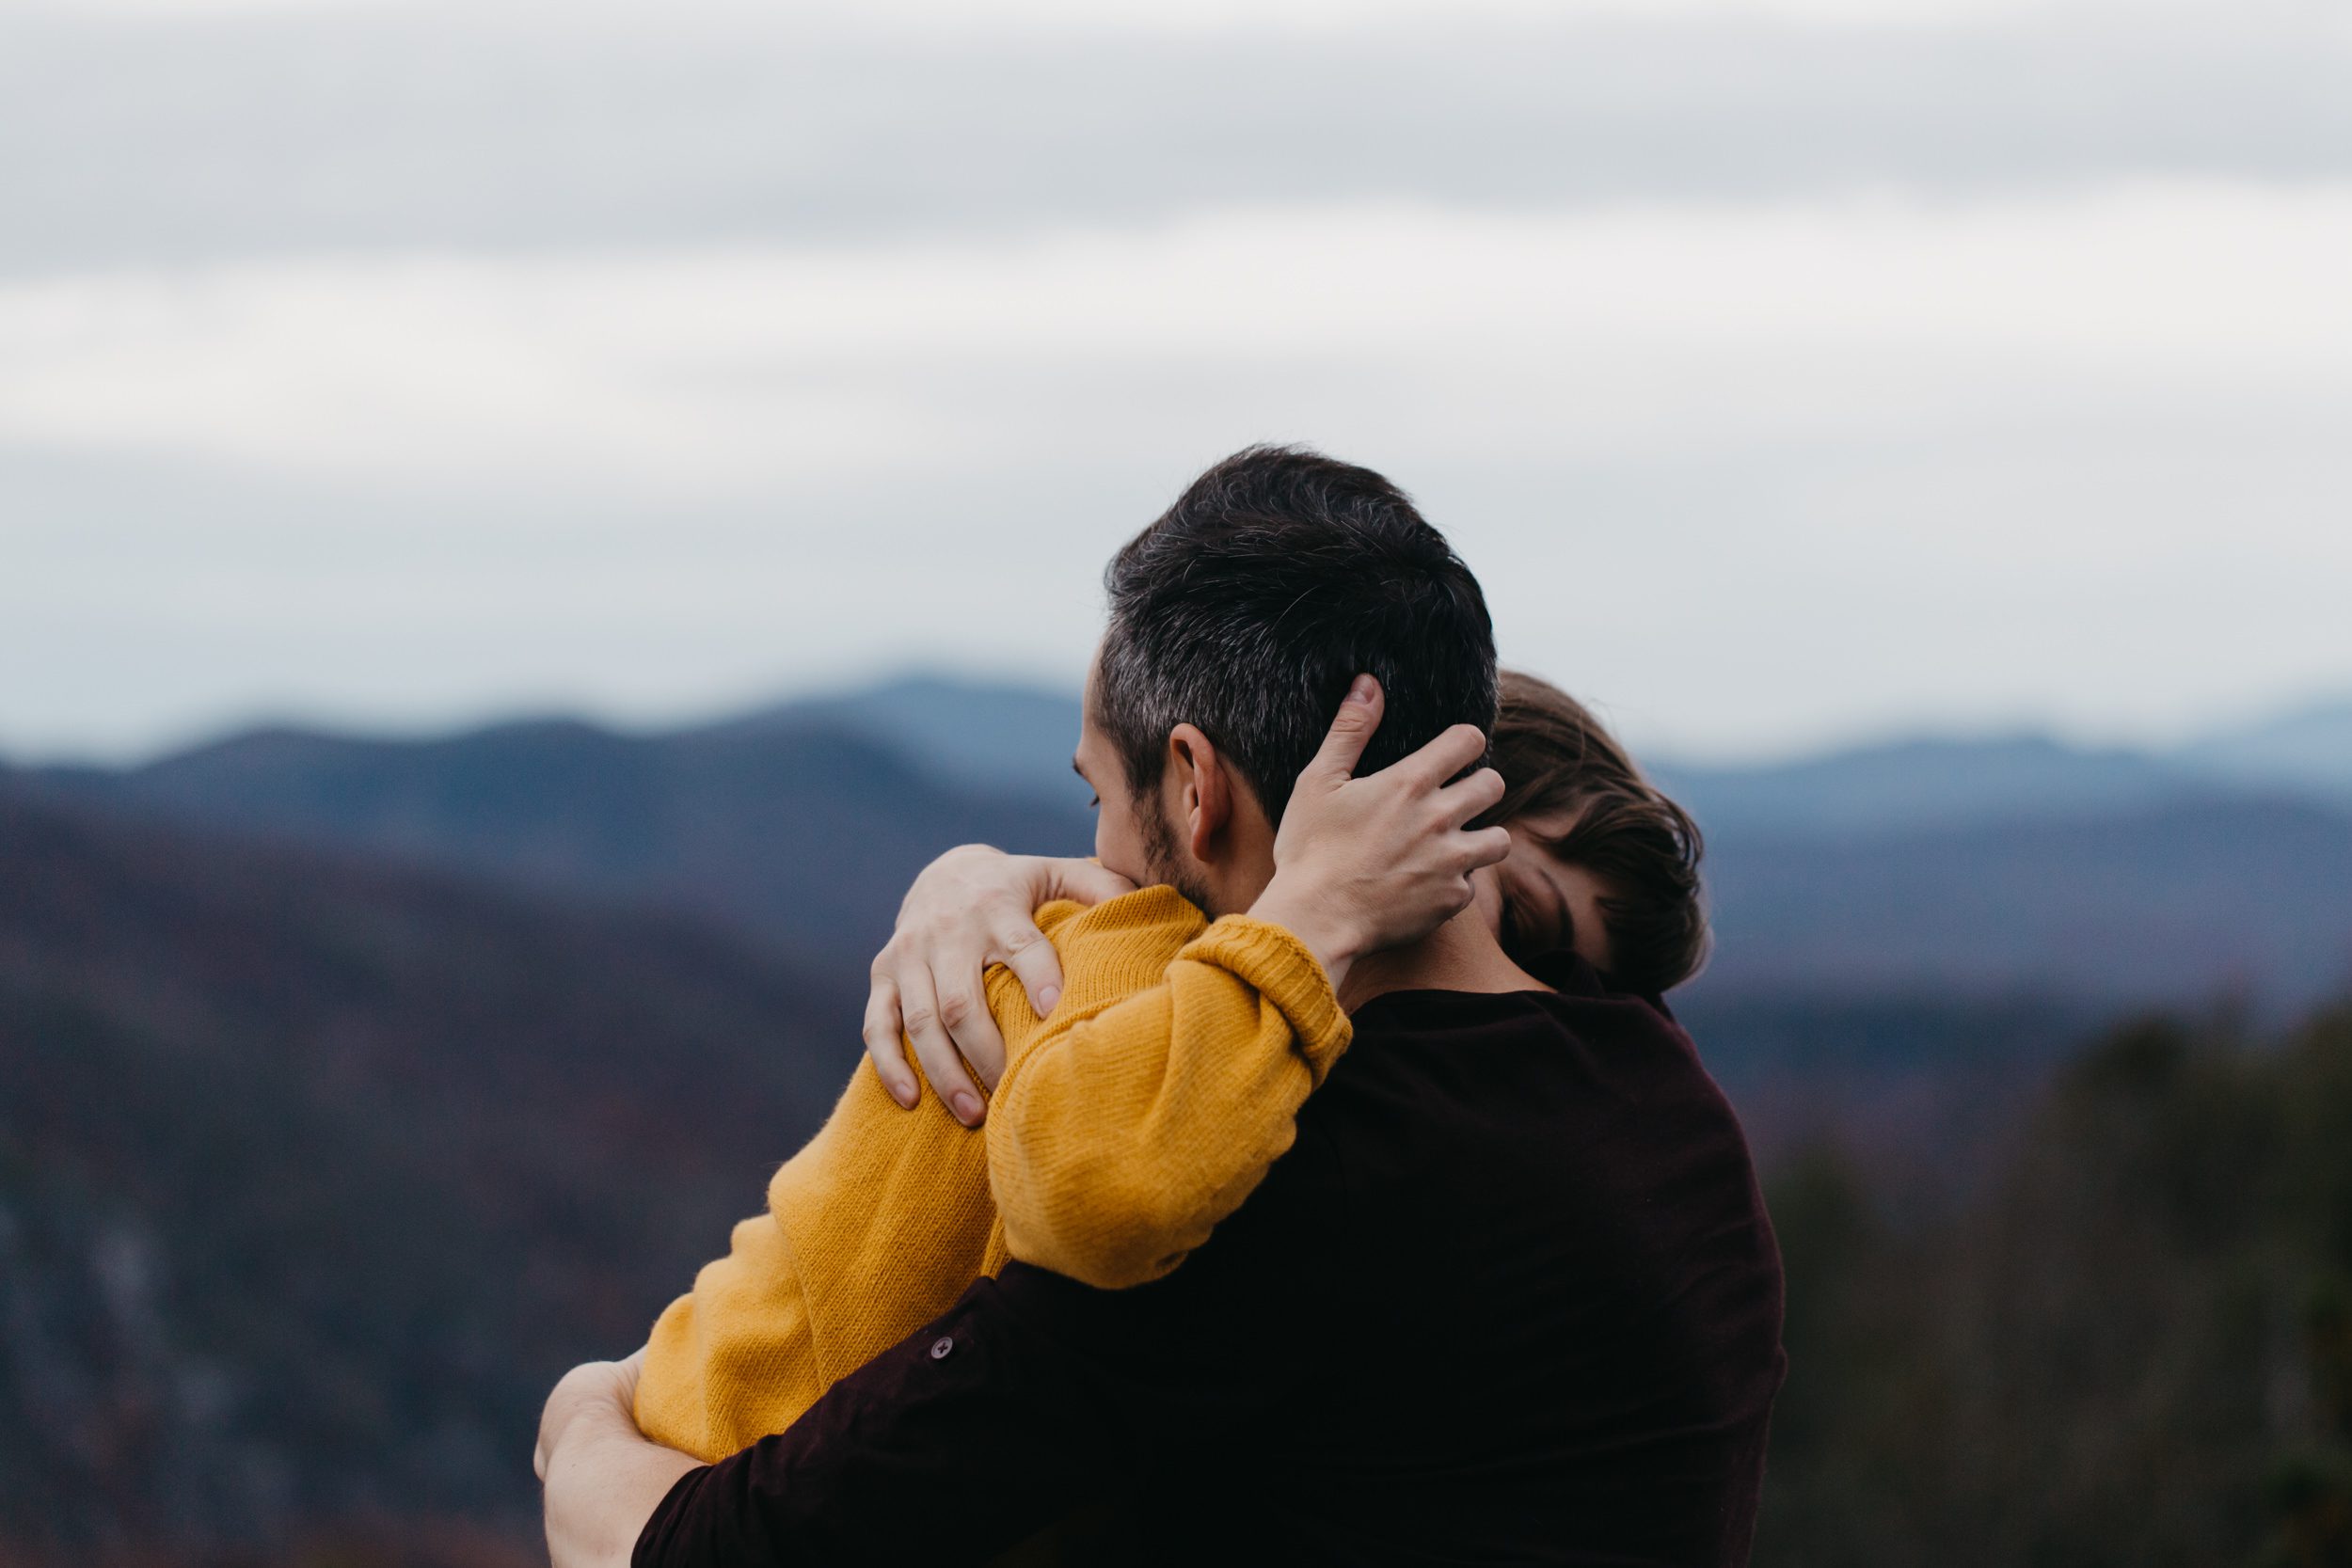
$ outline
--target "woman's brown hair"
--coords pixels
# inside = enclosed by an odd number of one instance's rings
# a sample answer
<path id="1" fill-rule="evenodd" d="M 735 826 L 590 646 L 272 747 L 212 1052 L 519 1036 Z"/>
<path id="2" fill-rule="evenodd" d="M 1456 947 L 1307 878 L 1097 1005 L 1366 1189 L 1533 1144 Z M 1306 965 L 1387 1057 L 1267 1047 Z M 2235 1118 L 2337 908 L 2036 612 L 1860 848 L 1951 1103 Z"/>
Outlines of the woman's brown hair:
<path id="1" fill-rule="evenodd" d="M 1507 784 L 1503 800 L 1481 819 L 1511 823 L 1532 816 L 1568 818 L 1571 824 L 1555 838 L 1530 833 L 1554 859 L 1587 869 L 1600 883 L 1613 984 L 1640 994 L 1661 993 L 1694 975 L 1705 960 L 1709 941 L 1699 871 L 1704 841 L 1695 823 L 1682 808 L 1652 784 L 1601 723 L 1579 701 L 1534 675 L 1503 670 L 1491 759 Z"/>

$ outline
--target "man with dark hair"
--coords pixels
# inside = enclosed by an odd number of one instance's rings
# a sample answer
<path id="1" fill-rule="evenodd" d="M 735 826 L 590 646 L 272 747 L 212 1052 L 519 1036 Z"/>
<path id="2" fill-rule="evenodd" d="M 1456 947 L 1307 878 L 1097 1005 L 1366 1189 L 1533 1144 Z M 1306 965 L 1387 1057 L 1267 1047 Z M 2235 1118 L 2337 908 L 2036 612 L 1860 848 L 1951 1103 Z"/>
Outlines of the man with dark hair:
<path id="1" fill-rule="evenodd" d="M 1358 674 L 1371 674 L 1385 691 L 1385 716 L 1359 766 L 1363 773 L 1388 767 L 1455 722 L 1492 730 L 1498 692 L 1491 625 L 1478 583 L 1444 539 L 1389 481 L 1371 470 L 1295 448 L 1251 447 L 1216 465 L 1114 557 L 1104 575 L 1110 619 L 1100 649 L 1097 720 L 1117 750 L 1134 791 L 1157 785 L 1170 729 L 1188 720 L 1209 728 L 1270 819 L 1279 820 L 1294 780 L 1323 740 L 1331 715 Z"/>
<path id="2" fill-rule="evenodd" d="M 1778 1259 L 1738 1123 L 1683 1036 L 1650 1005 L 1605 991 L 1573 957 L 1539 977 L 1512 962 L 1477 910 L 1465 910 L 1419 941 L 1375 953 L 1276 880 L 1277 840 L 1289 790 L 1359 671 L 1377 674 L 1388 705 L 1366 771 L 1459 723 L 1491 726 L 1497 693 L 1490 623 L 1475 579 L 1405 498 L 1377 475 L 1305 451 L 1252 448 L 1207 472 L 1110 566 L 1111 620 L 1090 682 L 1076 764 L 1098 792 L 1100 861 L 1136 880 L 1172 883 L 1212 914 L 1245 911 L 1292 931 L 1329 974 L 1356 1040 L 1296 1117 L 1296 1141 L 1241 1207 L 1171 1275 L 1131 1290 L 1104 1292 L 1017 1261 L 972 1287 L 947 1314 L 840 1382 L 787 1430 L 712 1466 L 649 1462 L 667 1491 L 636 1542 L 642 1565 L 981 1560 L 1089 1506 L 1085 1533 L 1060 1536 L 1061 1560 L 1534 1561 L 1726 1565 L 1745 1560 L 1780 1362 Z"/>
<path id="3" fill-rule="evenodd" d="M 1091 685 L 1090 718 L 1115 753 L 1128 791 L 1140 798 L 1159 790 L 1169 765 L 1190 755 L 1169 739 L 1184 725 L 1199 725 L 1272 825 L 1279 822 L 1294 782 L 1324 739 L 1331 716 L 1359 674 L 1371 674 L 1384 691 L 1384 717 L 1357 768 L 1365 774 L 1391 765 L 1455 723 L 1492 731 L 1498 689 L 1491 624 L 1477 581 L 1444 539 L 1391 483 L 1374 471 L 1295 448 L 1249 447 L 1202 473 L 1164 515 L 1119 551 L 1104 573 L 1109 616 Z M 1148 870 L 1212 914 L 1225 912 L 1175 851 L 1169 816 L 1144 814 Z"/>

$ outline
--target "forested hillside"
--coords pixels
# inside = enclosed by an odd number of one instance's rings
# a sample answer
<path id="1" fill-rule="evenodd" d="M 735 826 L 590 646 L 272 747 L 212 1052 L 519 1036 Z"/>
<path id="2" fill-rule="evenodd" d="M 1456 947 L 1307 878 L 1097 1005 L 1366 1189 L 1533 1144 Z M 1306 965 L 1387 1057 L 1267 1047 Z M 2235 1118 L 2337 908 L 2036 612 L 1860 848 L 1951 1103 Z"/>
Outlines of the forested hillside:
<path id="1" fill-rule="evenodd" d="M 581 913 L 446 878 L 215 844 L 0 797 L 0 1561 L 274 1561 L 399 1547 L 404 1560 L 524 1555 L 532 1534 L 530 1435 L 551 1380 L 584 1354 L 625 1352 L 760 1196 L 767 1173 L 812 1130 L 856 1056 L 854 995 L 675 918 Z"/>
<path id="2" fill-rule="evenodd" d="M 2276 1037 L 2226 1022 L 2151 1019 L 2110 1033 L 2070 1068 L 2022 1130 L 2004 1164 L 1971 1202 L 1920 1201 L 1916 1171 L 1854 1159 L 1829 1144 L 1784 1164 L 1768 1186 L 1788 1271 L 1790 1376 L 1779 1408 L 1756 1562 L 1775 1568 L 1952 1568 L 2045 1563 L 2079 1568 L 2317 1568 L 2352 1562 L 2352 1008 L 2338 1008 Z"/>

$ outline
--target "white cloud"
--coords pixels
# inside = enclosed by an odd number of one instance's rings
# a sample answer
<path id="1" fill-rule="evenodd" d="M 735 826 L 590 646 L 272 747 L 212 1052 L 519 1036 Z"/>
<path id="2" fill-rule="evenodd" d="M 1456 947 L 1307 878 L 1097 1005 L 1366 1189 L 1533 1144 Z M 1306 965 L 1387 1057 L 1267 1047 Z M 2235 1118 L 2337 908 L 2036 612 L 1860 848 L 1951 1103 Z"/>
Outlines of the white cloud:
<path id="1" fill-rule="evenodd" d="M 916 23 L 968 31 L 1009 25 L 1081 31 L 1199 32 L 1274 29 L 1327 32 L 1488 17 L 1522 22 L 1669 16 L 1700 19 L 1754 19 L 1873 26 L 1981 22 L 2038 13 L 2078 14 L 2122 8 L 2083 0 L 1173 0 L 1106 7 L 1089 0 L 866 0 L 860 9 L 867 22 Z M 250 13 L 311 15 L 395 8 L 426 13 L 449 10 L 448 0 L 35 0 L 30 8 L 65 14 L 97 11 L 136 20 L 188 21 Z M 516 15 L 596 20 L 607 25 L 659 17 L 749 15 L 763 20 L 824 21 L 838 11 L 811 0 L 700 0 L 691 5 L 651 5 L 644 0 L 509 0 L 489 8 Z M 2174 0 L 2160 8 L 2177 13 L 2222 9 L 2222 0 Z"/>
<path id="2" fill-rule="evenodd" d="M 688 497 L 727 496 L 892 461 L 932 469 L 1032 463 L 1073 439 L 1140 456 L 1236 426 L 1384 431 L 1409 420 L 1415 447 L 1435 453 L 1627 458 L 1913 435 L 1955 427 L 2112 421 L 2342 397 L 2352 388 L 2352 186 L 2282 191 L 2166 184 L 2118 189 L 2094 198 L 1933 204 L 1896 199 L 1513 216 L 1395 208 L 1230 213 L 1149 230 L 923 245 L 739 249 L 617 257 L 348 259 L 107 275 L 0 287 L 0 440 L 352 476 L 469 477 L 563 494 L 621 483 Z"/>
<path id="3" fill-rule="evenodd" d="M 0 5 L 0 187 L 9 194 L 0 274 L 28 275 L 357 251 L 573 252 L 731 242 L 884 241 L 1142 225 L 1237 207 L 1319 207 L 1382 200 L 1536 214 L 1626 202 L 1804 201 L 1880 186 L 1963 197 L 2067 193 L 2141 177 L 2282 182 L 2352 180 L 2352 16 L 2298 0 L 2093 5 L 1928 0 L 1647 0 L 1621 5 L 1230 3 L 1143 7 L 895 0 L 874 6 L 397 4 L 288 3 L 158 21 Z"/>

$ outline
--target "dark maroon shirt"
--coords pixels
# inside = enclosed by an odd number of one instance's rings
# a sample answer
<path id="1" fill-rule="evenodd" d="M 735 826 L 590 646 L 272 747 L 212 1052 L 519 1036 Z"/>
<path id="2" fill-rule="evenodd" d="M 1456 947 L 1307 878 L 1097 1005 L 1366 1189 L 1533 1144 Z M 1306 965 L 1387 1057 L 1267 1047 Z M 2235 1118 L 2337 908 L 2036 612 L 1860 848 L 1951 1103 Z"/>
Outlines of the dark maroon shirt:
<path id="1" fill-rule="evenodd" d="M 1588 968 L 1551 975 L 1561 993 L 1391 992 L 1355 1014 L 1356 1042 L 1299 1114 L 1297 1141 L 1239 1212 L 1169 1277 L 1132 1291 L 1106 1293 L 1021 1263 L 977 1284 L 941 1319 L 838 1385 L 787 1432 L 678 1481 L 639 1539 L 636 1568 L 979 1561 L 1047 1530 L 1035 1560 L 1440 1562 L 1722 1565 L 1745 1561 L 1756 1509 L 1770 1406 L 1783 1375 L 1781 1268 L 1744 1140 L 1730 1108 L 1661 1005 L 1603 993 Z"/>

